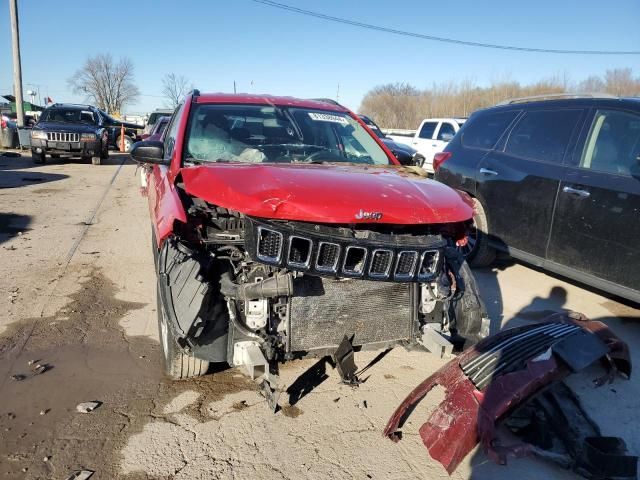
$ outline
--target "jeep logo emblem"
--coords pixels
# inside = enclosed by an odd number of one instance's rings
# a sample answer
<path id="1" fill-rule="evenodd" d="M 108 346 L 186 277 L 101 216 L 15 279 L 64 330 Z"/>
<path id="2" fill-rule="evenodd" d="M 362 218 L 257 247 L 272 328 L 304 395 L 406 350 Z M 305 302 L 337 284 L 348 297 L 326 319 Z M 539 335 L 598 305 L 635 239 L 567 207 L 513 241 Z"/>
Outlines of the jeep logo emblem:
<path id="1" fill-rule="evenodd" d="M 375 221 L 380 220 L 383 216 L 384 215 L 380 212 L 368 212 L 361 209 L 360 210 L 354 217 L 358 220 L 364 219 L 377 220 Z"/>

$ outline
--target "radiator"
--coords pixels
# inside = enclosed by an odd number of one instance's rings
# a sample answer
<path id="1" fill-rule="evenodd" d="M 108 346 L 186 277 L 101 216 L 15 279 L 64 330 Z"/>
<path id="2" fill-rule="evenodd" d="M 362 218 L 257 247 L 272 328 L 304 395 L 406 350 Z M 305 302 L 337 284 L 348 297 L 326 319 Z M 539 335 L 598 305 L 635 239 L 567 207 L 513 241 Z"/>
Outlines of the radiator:
<path id="1" fill-rule="evenodd" d="M 413 339 L 416 305 L 416 285 L 412 283 L 397 283 L 361 280 L 341 280 L 305 275 L 294 280 L 294 295 L 290 297 L 289 352 L 336 348 L 345 335 L 352 340 L 354 347 L 375 343 L 394 342 Z"/>

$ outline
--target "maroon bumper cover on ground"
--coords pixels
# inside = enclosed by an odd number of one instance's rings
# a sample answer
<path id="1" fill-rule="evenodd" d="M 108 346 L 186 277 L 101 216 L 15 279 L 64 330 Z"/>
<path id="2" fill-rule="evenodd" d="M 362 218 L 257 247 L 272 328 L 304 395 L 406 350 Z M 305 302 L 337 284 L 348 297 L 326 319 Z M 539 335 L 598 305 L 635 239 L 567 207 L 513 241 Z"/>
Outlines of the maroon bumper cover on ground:
<path id="1" fill-rule="evenodd" d="M 398 429 L 415 406 L 431 390 L 438 385 L 446 389 L 446 396 L 420 430 L 420 435 L 432 458 L 440 462 L 450 474 L 480 441 L 488 456 L 498 463 L 506 463 L 507 456 L 520 456 L 533 453 L 537 448 L 527 443 L 506 447 L 498 447 L 495 436 L 495 425 L 497 421 L 530 399 L 543 388 L 561 380 L 571 373 L 586 367 L 599 359 L 607 371 L 605 376 L 596 380 L 597 385 L 612 380 L 617 371 L 628 378 L 631 372 L 631 364 L 627 345 L 621 340 L 603 323 L 589 320 L 582 315 L 572 312 L 553 315 L 541 323 L 505 330 L 482 341 L 447 364 L 415 388 L 399 406 L 388 421 L 384 434 L 396 442 L 401 439 Z"/>

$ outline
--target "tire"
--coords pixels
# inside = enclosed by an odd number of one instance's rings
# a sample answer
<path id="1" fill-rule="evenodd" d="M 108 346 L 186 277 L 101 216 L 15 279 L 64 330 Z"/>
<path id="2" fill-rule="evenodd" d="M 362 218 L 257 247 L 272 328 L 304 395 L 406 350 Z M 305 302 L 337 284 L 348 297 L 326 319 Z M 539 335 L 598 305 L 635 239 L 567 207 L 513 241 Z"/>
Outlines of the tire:
<path id="1" fill-rule="evenodd" d="M 105 160 L 109 158 L 109 149 L 107 144 L 105 144 L 102 149 L 100 154 L 100 158 L 103 160 Z"/>
<path id="2" fill-rule="evenodd" d="M 129 137 L 125 135 L 124 140 L 124 149 L 125 153 L 131 152 L 130 151 L 133 144 L 133 140 Z M 116 146 L 119 152 L 120 149 L 121 141 L 121 137 L 119 136 L 118 135 L 116 142 Z"/>
<path id="3" fill-rule="evenodd" d="M 158 322 L 160 342 L 164 371 L 167 376 L 174 380 L 180 380 L 190 378 L 198 377 L 206 374 L 209 367 L 209 362 L 184 353 L 178 346 L 173 333 L 169 325 L 160 296 L 159 288 L 157 288 L 157 306 Z"/>
<path id="4" fill-rule="evenodd" d="M 461 259 L 451 265 L 456 278 L 456 292 L 449 305 L 449 317 L 452 324 L 451 326 L 457 339 L 454 343 L 457 348 L 465 349 L 490 335 L 490 321 L 484 303 L 481 299 L 475 278 L 467 262 Z"/>
<path id="5" fill-rule="evenodd" d="M 101 163 L 101 157 L 99 156 L 94 156 L 90 158 L 93 165 L 100 165 Z"/>
<path id="6" fill-rule="evenodd" d="M 46 155 L 43 153 L 37 154 L 39 153 L 32 152 L 32 159 L 35 164 L 44 164 L 45 162 Z"/>
<path id="7" fill-rule="evenodd" d="M 489 245 L 488 224 L 486 214 L 481 202 L 474 198 L 474 218 L 473 216 L 475 238 L 472 239 L 473 245 L 465 251 L 462 252 L 470 266 L 478 268 L 482 267 L 486 267 L 492 264 L 496 256 L 496 250 Z"/>

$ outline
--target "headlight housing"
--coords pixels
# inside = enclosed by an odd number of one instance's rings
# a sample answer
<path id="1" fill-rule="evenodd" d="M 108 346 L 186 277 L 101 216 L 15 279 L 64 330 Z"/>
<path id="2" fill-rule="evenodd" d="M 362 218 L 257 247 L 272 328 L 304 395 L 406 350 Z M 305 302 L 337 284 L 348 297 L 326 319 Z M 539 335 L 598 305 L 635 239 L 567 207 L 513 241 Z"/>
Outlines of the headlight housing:
<path id="1" fill-rule="evenodd" d="M 80 137 L 80 141 L 95 141 L 97 138 L 96 134 L 92 133 L 82 133 Z"/>
<path id="2" fill-rule="evenodd" d="M 34 139 L 43 140 L 47 140 L 47 135 L 45 131 L 39 130 L 32 130 L 31 133 L 31 138 Z"/>

